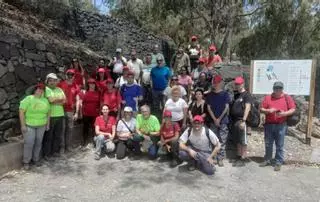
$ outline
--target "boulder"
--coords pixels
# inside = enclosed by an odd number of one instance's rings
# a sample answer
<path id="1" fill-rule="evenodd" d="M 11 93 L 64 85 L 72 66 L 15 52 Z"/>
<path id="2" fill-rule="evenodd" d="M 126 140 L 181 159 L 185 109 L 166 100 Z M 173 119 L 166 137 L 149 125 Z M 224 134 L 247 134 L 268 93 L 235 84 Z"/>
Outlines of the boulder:
<path id="1" fill-rule="evenodd" d="M 58 63 L 57 62 L 57 61 L 56 57 L 53 53 L 49 52 L 46 54 L 47 56 L 48 61 L 54 64 Z"/>
<path id="2" fill-rule="evenodd" d="M 26 84 L 31 85 L 37 82 L 36 75 L 36 74 L 33 68 L 25 66 L 26 65 L 21 64 L 16 68 L 15 73 L 19 79 L 20 79 L 26 83 Z"/>

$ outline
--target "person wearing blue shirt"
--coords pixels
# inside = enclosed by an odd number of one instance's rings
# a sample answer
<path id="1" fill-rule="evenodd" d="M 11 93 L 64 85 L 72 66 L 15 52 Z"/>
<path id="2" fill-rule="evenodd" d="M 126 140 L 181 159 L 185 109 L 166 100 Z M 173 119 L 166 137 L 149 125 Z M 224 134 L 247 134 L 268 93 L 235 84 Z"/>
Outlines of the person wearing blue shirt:
<path id="1" fill-rule="evenodd" d="M 122 95 L 123 104 L 132 108 L 134 112 L 137 112 L 138 106 L 138 101 L 141 100 L 142 100 L 142 89 L 140 85 L 134 83 L 134 73 L 129 71 L 127 79 L 127 83 L 122 85 L 120 89 L 121 97 Z"/>
<path id="2" fill-rule="evenodd" d="M 152 68 L 151 72 L 152 90 L 152 98 L 153 108 L 155 112 L 161 114 L 162 108 L 164 107 L 163 98 L 163 92 L 166 88 L 167 87 L 172 73 L 169 67 L 165 66 L 164 60 L 164 56 L 158 56 L 157 59 L 157 66 L 153 68 Z"/>

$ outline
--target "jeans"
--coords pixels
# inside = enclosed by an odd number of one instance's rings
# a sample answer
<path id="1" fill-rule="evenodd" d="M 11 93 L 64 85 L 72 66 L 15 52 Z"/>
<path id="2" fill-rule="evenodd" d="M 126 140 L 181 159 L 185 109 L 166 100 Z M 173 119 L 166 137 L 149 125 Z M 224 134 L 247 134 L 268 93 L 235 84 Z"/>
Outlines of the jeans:
<path id="1" fill-rule="evenodd" d="M 23 163 L 30 163 L 31 159 L 32 159 L 33 162 L 38 162 L 40 159 L 40 150 L 41 152 L 43 138 L 46 127 L 46 126 L 33 127 L 27 126 L 27 131 L 25 135 L 24 133 L 24 146 L 23 159 Z"/>
<path id="2" fill-rule="evenodd" d="M 63 133 L 64 118 L 63 116 L 61 117 L 51 117 L 50 120 L 50 130 L 45 133 L 43 141 L 43 150 L 44 156 L 50 156 L 55 153 L 58 153 L 60 149 L 60 146 Z"/>
<path id="3" fill-rule="evenodd" d="M 223 160 L 225 158 L 225 154 L 226 144 L 228 139 L 229 131 L 227 124 L 221 124 L 220 127 L 216 127 L 214 123 L 212 123 L 210 127 L 210 128 L 217 136 L 218 137 L 221 144 L 221 147 L 219 153 L 218 151 L 217 159 L 219 160 Z"/>
<path id="4" fill-rule="evenodd" d="M 67 112 L 65 113 L 64 128 L 63 126 L 64 131 L 61 140 L 61 146 L 60 150 L 63 152 L 69 149 L 71 141 L 71 138 L 73 134 L 74 123 L 73 118 L 73 112 Z"/>
<path id="5" fill-rule="evenodd" d="M 286 134 L 287 130 L 287 126 L 284 122 L 283 124 L 265 124 L 264 128 L 265 130 L 265 160 L 267 161 L 271 161 L 273 153 L 273 147 L 274 141 L 276 146 L 276 151 L 275 158 L 276 164 L 283 164 L 284 160 L 284 138 Z"/>
<path id="6" fill-rule="evenodd" d="M 194 160 L 189 154 L 189 153 L 183 150 L 180 150 L 179 152 L 179 156 L 181 160 L 189 162 L 197 165 L 201 171 L 208 175 L 212 175 L 215 173 L 215 169 L 214 165 L 210 164 L 207 160 L 209 157 L 211 153 L 212 152 L 198 151 L 194 148 L 189 146 L 189 147 L 197 152 L 196 158 Z"/>
<path id="7" fill-rule="evenodd" d="M 141 145 L 139 144 L 142 144 L 142 147 L 145 152 L 148 152 L 148 155 L 150 159 L 153 159 L 157 158 L 158 151 L 159 147 L 157 144 L 157 143 L 160 139 L 160 137 L 158 136 L 151 136 L 151 140 L 150 141 L 145 139 L 141 136 L 141 138 L 133 138 L 133 143 L 132 141 L 134 153 L 137 154 L 141 153 Z"/>
<path id="8" fill-rule="evenodd" d="M 103 154 L 102 153 L 102 150 L 105 149 L 106 149 L 106 152 L 109 153 L 113 152 L 115 149 L 115 145 L 112 140 L 108 140 L 107 138 L 107 141 L 103 135 L 97 135 L 99 136 L 95 136 L 94 139 L 96 145 L 96 149 L 95 153 L 99 155 Z"/>
<path id="9" fill-rule="evenodd" d="M 158 115 L 162 114 L 161 112 L 164 106 L 163 100 L 164 96 L 163 94 L 163 90 L 154 90 L 153 88 L 152 93 L 152 105 L 154 113 Z"/>

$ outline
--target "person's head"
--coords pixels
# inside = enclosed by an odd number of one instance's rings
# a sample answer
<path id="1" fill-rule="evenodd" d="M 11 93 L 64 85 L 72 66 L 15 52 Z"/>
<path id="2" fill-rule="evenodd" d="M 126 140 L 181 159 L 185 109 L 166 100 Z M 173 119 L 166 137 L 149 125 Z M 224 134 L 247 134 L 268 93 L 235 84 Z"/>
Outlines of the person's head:
<path id="1" fill-rule="evenodd" d="M 35 87 L 35 88 L 32 94 L 35 96 L 40 97 L 43 95 L 45 89 L 45 85 L 42 83 L 38 83 Z"/>
<path id="2" fill-rule="evenodd" d="M 284 84 L 280 81 L 276 81 L 273 86 L 273 95 L 274 93 L 275 97 L 279 97 L 282 96 L 283 92 Z"/>
<path id="3" fill-rule="evenodd" d="M 105 69 L 103 68 L 99 68 L 98 71 L 98 79 L 100 80 L 104 80 L 105 78 Z"/>
<path id="4" fill-rule="evenodd" d="M 243 77 L 239 76 L 234 79 L 235 90 L 239 92 L 243 91 L 244 87 L 244 82 L 245 82 Z"/>
<path id="5" fill-rule="evenodd" d="M 156 43 L 153 47 L 153 52 L 154 54 L 158 53 L 159 49 L 159 45 L 157 44 Z"/>
<path id="6" fill-rule="evenodd" d="M 212 85 L 214 90 L 219 91 L 222 89 L 223 82 L 223 78 L 219 75 L 215 75 L 212 79 Z"/>
<path id="7" fill-rule="evenodd" d="M 197 42 L 197 36 L 193 35 L 191 38 L 191 43 L 193 43 L 193 44 Z"/>
<path id="8" fill-rule="evenodd" d="M 209 48 L 209 54 L 210 56 L 214 56 L 216 51 L 216 47 L 213 45 L 212 44 Z"/>
<path id="9" fill-rule="evenodd" d="M 114 83 L 113 79 L 109 78 L 106 80 L 107 88 L 107 90 L 109 90 L 113 89 L 114 85 Z"/>
<path id="10" fill-rule="evenodd" d="M 125 108 L 124 106 L 124 118 L 127 120 L 131 119 L 133 115 L 133 110 L 130 106 L 126 106 Z"/>
<path id="11" fill-rule="evenodd" d="M 97 90 L 96 89 L 96 81 L 94 79 L 90 78 L 89 78 L 87 82 L 88 86 L 88 90 L 93 91 Z"/>
<path id="12" fill-rule="evenodd" d="M 181 96 L 181 90 L 179 86 L 176 85 L 172 87 L 171 92 L 172 98 L 174 101 L 178 100 Z"/>
<path id="13" fill-rule="evenodd" d="M 199 61 L 199 67 L 202 68 L 200 69 L 205 68 L 206 60 L 204 57 L 200 57 L 202 58 L 199 58 L 198 63 Z"/>
<path id="14" fill-rule="evenodd" d="M 179 80 L 177 76 L 172 76 L 171 79 L 171 84 L 172 86 L 177 85 L 178 85 L 178 82 Z"/>
<path id="15" fill-rule="evenodd" d="M 237 54 L 236 53 L 232 53 L 231 56 L 231 61 L 236 61 L 237 59 Z"/>
<path id="16" fill-rule="evenodd" d="M 57 86 L 58 82 L 58 78 L 56 74 L 54 73 L 49 73 L 46 77 L 46 85 L 50 88 L 55 88 Z"/>
<path id="17" fill-rule="evenodd" d="M 164 62 L 164 59 L 162 55 L 158 55 L 160 56 L 157 56 L 156 61 L 157 59 L 157 64 L 159 67 L 163 66 Z"/>
<path id="18" fill-rule="evenodd" d="M 201 82 L 205 82 L 207 80 L 207 76 L 205 72 L 201 72 L 199 76 L 199 79 Z"/>
<path id="19" fill-rule="evenodd" d="M 145 58 L 146 65 L 147 64 L 151 64 L 152 59 L 152 55 L 149 53 L 148 53 Z"/>
<path id="20" fill-rule="evenodd" d="M 184 76 L 189 74 L 187 67 L 182 67 L 180 71 L 180 74 Z"/>
<path id="21" fill-rule="evenodd" d="M 172 119 L 172 112 L 168 110 L 165 110 L 163 113 L 163 119 L 166 124 L 171 123 Z"/>
<path id="22" fill-rule="evenodd" d="M 204 123 L 204 120 L 202 116 L 198 115 L 197 115 L 193 117 L 193 121 L 192 123 L 193 129 L 197 131 L 201 130 L 202 127 Z"/>
<path id="23" fill-rule="evenodd" d="M 136 50 L 133 49 L 131 52 L 131 58 L 134 62 L 137 58 L 137 54 Z"/>
<path id="24" fill-rule="evenodd" d="M 127 82 L 129 85 L 134 83 L 134 72 L 133 71 L 129 71 L 127 75 Z"/>
<path id="25" fill-rule="evenodd" d="M 184 52 L 184 48 L 181 46 L 179 46 L 177 52 L 179 54 L 183 54 Z"/>
<path id="26" fill-rule="evenodd" d="M 120 57 L 122 53 L 122 49 L 121 48 L 117 48 L 116 51 L 116 57 Z"/>
<path id="27" fill-rule="evenodd" d="M 68 69 L 66 72 L 66 80 L 70 82 L 73 82 L 75 74 L 75 70 L 73 69 Z"/>
<path id="28" fill-rule="evenodd" d="M 141 106 L 140 110 L 142 115 L 144 119 L 148 119 L 150 116 L 151 115 L 150 108 L 148 105 L 145 105 Z"/>
<path id="29" fill-rule="evenodd" d="M 76 68 L 78 66 L 79 62 L 77 58 L 73 58 L 72 60 L 72 64 L 73 68 Z"/>
<path id="30" fill-rule="evenodd" d="M 199 88 L 195 90 L 195 96 L 196 100 L 200 101 L 201 100 L 203 99 L 204 94 L 204 90 L 200 88 Z"/>
<path id="31" fill-rule="evenodd" d="M 109 108 L 108 105 L 104 104 L 105 105 L 102 105 L 101 111 L 103 116 L 108 116 L 109 112 Z"/>
<path id="32" fill-rule="evenodd" d="M 102 67 L 105 65 L 105 60 L 104 59 L 100 59 L 99 62 L 99 66 L 103 66 Z"/>

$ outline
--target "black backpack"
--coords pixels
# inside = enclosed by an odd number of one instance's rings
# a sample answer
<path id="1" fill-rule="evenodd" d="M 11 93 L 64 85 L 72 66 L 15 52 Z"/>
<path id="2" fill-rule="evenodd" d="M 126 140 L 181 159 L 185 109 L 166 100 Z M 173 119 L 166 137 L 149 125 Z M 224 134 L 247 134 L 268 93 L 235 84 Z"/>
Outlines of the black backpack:
<path id="1" fill-rule="evenodd" d="M 211 141 L 209 134 L 209 130 L 208 127 L 204 126 L 205 128 L 205 133 L 209 141 L 209 146 L 212 150 L 214 147 L 214 146 Z M 189 127 L 188 130 L 188 142 L 190 145 L 189 138 L 191 134 L 191 129 L 193 128 Z"/>
<path id="2" fill-rule="evenodd" d="M 247 125 L 253 128 L 259 127 L 260 123 L 260 106 L 258 102 L 255 102 L 252 98 L 251 100 L 251 108 L 248 115 L 246 122 Z M 243 97 L 244 93 L 248 93 L 249 92 L 245 92 L 241 94 L 238 99 L 244 98 Z M 246 103 L 242 102 L 242 107 L 244 111 L 245 108 L 245 104 Z"/>
<path id="3" fill-rule="evenodd" d="M 287 125 L 290 126 L 296 126 L 300 121 L 301 117 L 300 108 L 299 110 L 298 105 L 296 105 L 296 109 L 294 113 L 290 116 L 287 117 Z M 289 111 L 288 102 L 288 95 L 284 94 L 286 95 L 284 95 L 285 97 L 287 108 Z"/>

